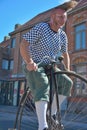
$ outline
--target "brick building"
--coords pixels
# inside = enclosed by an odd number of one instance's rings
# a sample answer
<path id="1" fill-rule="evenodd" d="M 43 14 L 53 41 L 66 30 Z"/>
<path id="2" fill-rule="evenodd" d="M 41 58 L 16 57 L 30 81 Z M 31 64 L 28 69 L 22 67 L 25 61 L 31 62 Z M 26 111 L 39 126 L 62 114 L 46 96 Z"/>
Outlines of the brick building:
<path id="1" fill-rule="evenodd" d="M 41 22 L 47 22 L 49 21 L 49 17 L 53 8 L 51 9 L 39 14 L 35 17 L 24 24 L 23 25 L 17 24 L 16 23 L 14 31 L 10 32 L 9 35 L 11 37 L 5 37 L 3 41 L 1 42 L 0 47 L 0 104 L 10 105 L 14 105 L 14 106 L 18 105 L 20 98 L 24 91 L 26 87 L 26 81 L 25 77 L 22 72 L 22 57 L 21 59 L 19 48 L 21 39 L 23 34 L 32 28 L 36 23 Z M 72 11 L 71 9 L 68 13 L 68 18 L 67 22 L 65 26 L 65 30 L 67 34 L 69 41 L 69 51 L 71 62 L 71 69 L 77 72 L 86 77 L 87 77 L 87 34 L 87 0 L 76 0 L 80 2 L 78 4 Z M 79 85 L 82 84 L 78 81 L 76 81 L 76 86 L 74 92 L 75 94 L 80 95 L 84 95 L 81 90 L 82 90 L 81 86 Z M 87 87 L 85 87 L 85 94 L 87 94 Z M 59 6 L 55 7 L 58 8 Z"/>
<path id="2" fill-rule="evenodd" d="M 85 0 L 81 0 L 75 8 L 68 13 L 68 18 L 66 27 L 66 31 L 68 36 L 69 42 L 69 51 L 71 62 L 71 66 L 72 70 L 76 71 L 78 73 L 87 78 L 87 1 Z M 84 95 L 84 94 L 87 95 L 87 87 L 83 88 L 86 90 L 83 90 L 82 89 L 81 83 L 82 84 L 79 80 L 78 82 L 77 80 L 76 85 L 77 86 L 75 91 L 74 92 L 79 95 Z M 83 91 L 85 92 L 83 93 L 82 91 Z"/>

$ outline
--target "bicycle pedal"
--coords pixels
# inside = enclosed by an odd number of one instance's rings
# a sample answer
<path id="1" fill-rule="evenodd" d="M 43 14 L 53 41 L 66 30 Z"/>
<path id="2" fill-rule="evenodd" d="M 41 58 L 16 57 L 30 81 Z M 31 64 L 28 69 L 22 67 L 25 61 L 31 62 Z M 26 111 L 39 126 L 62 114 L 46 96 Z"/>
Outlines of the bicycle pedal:
<path id="1" fill-rule="evenodd" d="M 52 116 L 51 119 L 48 115 L 47 117 L 47 120 L 49 128 L 51 128 L 51 130 L 63 130 L 64 129 L 63 125 L 60 126 L 59 122 L 55 121 Z"/>

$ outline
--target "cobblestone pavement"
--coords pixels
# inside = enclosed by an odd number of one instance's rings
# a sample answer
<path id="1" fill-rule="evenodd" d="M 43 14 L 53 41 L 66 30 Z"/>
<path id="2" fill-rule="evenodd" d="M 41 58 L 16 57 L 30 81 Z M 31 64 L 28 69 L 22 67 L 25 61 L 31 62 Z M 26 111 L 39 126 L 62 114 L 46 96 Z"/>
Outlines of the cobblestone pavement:
<path id="1" fill-rule="evenodd" d="M 14 126 L 14 122 L 16 117 L 17 107 L 9 106 L 1 106 L 0 104 L 0 130 L 8 130 L 8 128 L 13 128 Z M 75 121 L 71 122 L 69 119 L 69 115 L 66 119 L 68 120 L 64 120 L 64 122 L 66 125 L 67 126 L 66 129 L 63 130 L 87 130 L 87 121 L 86 123 L 87 119 L 84 118 L 84 122 L 83 119 L 78 122 L 73 122 Z M 29 119 L 28 116 L 25 116 L 25 118 L 24 122 L 26 126 L 24 126 L 26 127 L 22 129 L 25 130 L 37 130 L 38 128 L 37 129 L 38 125 L 37 118 L 35 114 L 31 112 L 29 114 Z M 80 116 L 79 118 L 81 118 Z M 27 124 L 29 125 L 26 125 Z"/>

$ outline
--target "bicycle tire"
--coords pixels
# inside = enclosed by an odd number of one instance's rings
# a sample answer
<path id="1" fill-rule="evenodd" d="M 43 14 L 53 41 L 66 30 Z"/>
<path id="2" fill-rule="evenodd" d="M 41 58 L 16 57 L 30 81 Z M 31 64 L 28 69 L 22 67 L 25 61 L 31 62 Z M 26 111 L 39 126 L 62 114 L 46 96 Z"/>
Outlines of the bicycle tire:
<path id="1" fill-rule="evenodd" d="M 87 130 L 87 115 L 86 110 L 87 112 L 87 106 L 86 101 L 87 99 L 86 94 L 84 97 L 80 95 L 81 96 L 75 95 L 72 96 L 67 98 L 66 101 L 64 101 L 62 105 L 65 108 L 61 109 L 61 121 L 64 126 L 64 130 Z M 28 107 L 26 111 L 26 103 L 28 100 L 28 95 L 23 105 L 20 110 L 20 121 L 18 122 L 19 130 L 29 130 L 29 129 L 33 130 L 37 130 L 38 128 L 38 123 L 36 113 L 34 106 L 32 106 L 31 102 L 29 102 L 29 106 L 30 104 L 34 110 L 34 112 L 33 110 L 31 115 L 31 111 Z M 56 74 L 54 75 L 58 74 L 62 75 L 64 74 L 70 76 L 71 79 L 77 79 L 81 81 L 82 82 L 87 85 L 87 79 L 80 75 L 72 71 L 59 71 L 54 73 Z"/>
<path id="2" fill-rule="evenodd" d="M 78 94 L 77 96 L 75 92 L 73 95 L 67 98 L 68 103 L 67 105 L 67 109 L 65 110 L 61 110 L 61 114 L 62 118 L 61 116 L 61 121 L 64 126 L 64 130 L 86 130 L 87 128 L 87 124 L 86 126 L 87 120 L 86 122 L 87 118 L 86 113 L 87 108 L 87 104 L 84 103 L 86 103 L 87 97 L 86 95 L 83 96 Z M 79 82 L 83 84 L 84 83 L 87 87 L 87 79 L 79 74 L 76 73 L 72 71 L 58 71 L 60 72 L 55 72 L 55 76 L 57 74 L 62 74 L 60 75 L 65 74 L 69 76 L 70 76 L 71 79 L 75 80 L 79 80 Z M 83 102 L 84 100 L 85 102 Z M 74 85 L 73 86 L 74 88 Z"/>
<path id="3" fill-rule="evenodd" d="M 24 129 L 22 130 L 27 130 L 28 128 L 27 124 L 25 123 L 27 122 L 23 123 L 24 118 L 26 117 L 26 118 L 30 116 L 28 113 L 30 112 L 28 111 L 32 111 L 32 115 L 34 113 L 35 115 L 36 112 L 34 103 L 31 103 L 30 98 L 28 96 L 30 92 L 29 90 L 28 92 L 28 88 L 23 95 L 23 97 L 21 99 L 18 109 L 16 116 L 15 122 L 14 125 L 14 129 L 18 128 L 17 129 L 19 130 Z M 22 127 L 21 125 L 22 123 Z M 37 121 L 37 118 L 36 119 Z"/>
<path id="4" fill-rule="evenodd" d="M 22 96 L 18 106 L 18 111 L 17 109 L 15 120 L 14 125 L 14 129 L 16 129 L 18 124 L 17 122 L 18 122 L 20 114 L 20 111 L 24 103 L 26 98 L 27 98 L 27 94 L 29 94 L 27 92 L 29 88 L 28 86 L 23 95 L 24 96 Z"/>

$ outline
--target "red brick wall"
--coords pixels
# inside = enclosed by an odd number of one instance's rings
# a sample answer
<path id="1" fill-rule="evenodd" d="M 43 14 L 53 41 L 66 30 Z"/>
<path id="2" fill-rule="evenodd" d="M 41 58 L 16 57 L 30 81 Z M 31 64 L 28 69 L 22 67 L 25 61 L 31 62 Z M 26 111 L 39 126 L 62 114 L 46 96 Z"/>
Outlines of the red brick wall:
<path id="1" fill-rule="evenodd" d="M 87 60 L 86 56 L 87 54 L 87 29 L 86 30 L 86 49 L 85 50 L 81 50 L 76 52 L 74 48 L 75 46 L 75 36 L 74 27 L 75 25 L 79 25 L 81 23 L 85 22 L 87 28 L 87 22 L 86 18 L 87 20 L 87 16 L 86 13 L 87 15 L 87 10 L 83 10 L 79 12 L 78 11 L 74 14 L 70 14 L 69 13 L 67 22 L 66 27 L 66 32 L 68 37 L 69 45 L 69 50 L 71 62 L 71 65 L 74 64 L 73 62 L 75 58 L 80 57 L 82 56 L 86 58 L 86 62 Z"/>

